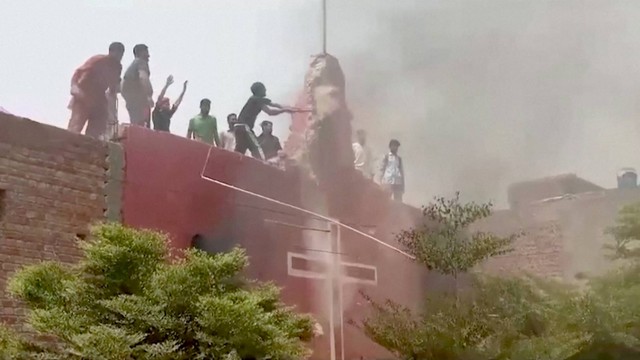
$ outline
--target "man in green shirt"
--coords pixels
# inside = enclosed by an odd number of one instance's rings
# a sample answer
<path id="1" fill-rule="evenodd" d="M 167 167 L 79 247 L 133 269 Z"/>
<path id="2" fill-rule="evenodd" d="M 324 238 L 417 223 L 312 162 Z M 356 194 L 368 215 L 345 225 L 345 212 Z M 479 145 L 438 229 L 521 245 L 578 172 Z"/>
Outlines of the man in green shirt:
<path id="1" fill-rule="evenodd" d="M 215 146 L 221 146 L 217 128 L 217 119 L 209 114 L 211 105 L 211 101 L 208 99 L 202 99 L 200 103 L 200 113 L 190 120 L 188 129 L 187 138 L 201 141 L 210 144 L 215 144 Z"/>

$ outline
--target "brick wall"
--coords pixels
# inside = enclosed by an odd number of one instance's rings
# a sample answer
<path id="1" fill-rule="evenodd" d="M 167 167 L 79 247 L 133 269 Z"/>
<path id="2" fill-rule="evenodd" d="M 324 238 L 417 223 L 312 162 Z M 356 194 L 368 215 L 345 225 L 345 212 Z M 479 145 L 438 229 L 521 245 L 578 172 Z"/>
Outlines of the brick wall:
<path id="1" fill-rule="evenodd" d="M 601 274 L 609 269 L 612 264 L 606 257 L 606 252 L 602 247 L 613 240 L 604 231 L 613 225 L 619 210 L 625 205 L 640 201 L 640 189 L 612 189 L 580 193 L 563 198 L 529 204 L 514 210 L 498 211 L 489 218 L 477 225 L 480 229 L 502 235 L 506 235 L 521 232 L 525 234 L 515 242 L 513 252 L 490 260 L 483 266 L 484 270 L 496 273 L 524 271 L 542 276 L 553 276 L 569 281 L 575 281 L 579 275 L 588 274 L 592 275 Z"/>
<path id="2" fill-rule="evenodd" d="M 106 208 L 104 189 L 106 179 L 107 157 L 108 150 L 105 144 L 87 137 L 69 133 L 64 130 L 5 114 L 0 115 L 0 320 L 18 326 L 25 311 L 5 293 L 7 281 L 15 271 L 23 265 L 36 263 L 41 260 L 76 261 L 80 255 L 75 243 L 77 237 L 86 235 L 90 224 L 103 218 Z"/>

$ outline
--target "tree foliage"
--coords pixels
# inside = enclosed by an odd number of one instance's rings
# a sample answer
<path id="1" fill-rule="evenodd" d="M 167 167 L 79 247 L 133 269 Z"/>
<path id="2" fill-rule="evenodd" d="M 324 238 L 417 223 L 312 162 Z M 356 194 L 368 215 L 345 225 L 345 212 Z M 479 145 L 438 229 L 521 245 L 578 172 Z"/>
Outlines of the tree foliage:
<path id="1" fill-rule="evenodd" d="M 397 236 L 397 240 L 421 263 L 429 268 L 442 274 L 456 276 L 461 273 L 466 272 L 487 258 L 508 252 L 516 236 L 500 237 L 489 233 L 478 231 L 470 232 L 469 227 L 474 223 L 491 215 L 491 204 L 460 203 L 458 192 L 452 200 L 437 196 L 434 202 L 423 208 L 424 224 L 418 228 L 403 231 Z"/>
<path id="2" fill-rule="evenodd" d="M 640 241 L 640 203 L 635 203 L 623 207 L 618 214 L 615 225 L 608 228 L 606 232 L 614 238 L 614 243 L 606 246 L 606 248 L 613 251 L 610 258 L 617 259 L 640 259 L 640 247 L 637 246 Z"/>
<path id="3" fill-rule="evenodd" d="M 381 303 L 365 296 L 371 305 L 372 313 L 360 326 L 367 336 L 393 353 L 400 359 L 441 360 L 591 360 L 600 359 L 627 360 L 640 358 L 640 279 L 639 255 L 629 248 L 640 238 L 640 204 L 622 209 L 616 225 L 607 231 L 614 235 L 616 255 L 630 260 L 624 265 L 602 276 L 591 278 L 585 287 L 581 288 L 565 283 L 528 276 L 510 276 L 492 277 L 480 274 L 466 274 L 471 280 L 454 295 L 431 288 L 421 312 L 414 312 L 399 304 L 389 301 Z M 467 271 L 483 259 L 504 252 L 515 237 L 499 238 L 487 233 L 477 236 L 467 230 L 476 220 L 489 215 L 490 205 L 459 204 L 457 195 L 453 200 L 436 199 L 435 203 L 425 208 L 425 216 L 436 229 L 411 230 L 401 233 L 400 239 L 419 261 L 431 270 L 450 275 Z M 491 239 L 487 242 L 474 245 L 474 239 Z"/>
<path id="4" fill-rule="evenodd" d="M 166 238 L 156 232 L 135 230 L 115 224 L 96 226 L 90 240 L 80 244 L 85 256 L 77 265 L 70 266 L 54 262 L 47 262 L 25 268 L 16 274 L 9 284 L 10 292 L 26 303 L 30 310 L 27 322 L 39 333 L 55 336 L 58 342 L 46 348 L 24 347 L 22 342 L 0 331 L 0 340 L 7 351 L 55 359 L 235 359 L 254 358 L 286 359 L 303 358 L 309 354 L 304 342 L 312 337 L 312 321 L 310 317 L 297 314 L 279 301 L 279 289 L 270 284 L 258 284 L 245 279 L 241 274 L 248 262 L 242 249 L 212 256 L 197 250 L 188 250 L 180 260 L 170 262 Z"/>

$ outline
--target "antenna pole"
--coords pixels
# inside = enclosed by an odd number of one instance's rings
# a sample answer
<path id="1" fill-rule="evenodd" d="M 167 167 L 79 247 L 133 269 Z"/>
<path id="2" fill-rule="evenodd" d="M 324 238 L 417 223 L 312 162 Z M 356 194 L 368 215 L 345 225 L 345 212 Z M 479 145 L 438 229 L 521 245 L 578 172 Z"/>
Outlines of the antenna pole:
<path id="1" fill-rule="evenodd" d="M 327 54 L 327 7 L 326 0 L 322 0 L 322 18 L 323 22 L 322 26 L 323 38 L 323 54 Z"/>

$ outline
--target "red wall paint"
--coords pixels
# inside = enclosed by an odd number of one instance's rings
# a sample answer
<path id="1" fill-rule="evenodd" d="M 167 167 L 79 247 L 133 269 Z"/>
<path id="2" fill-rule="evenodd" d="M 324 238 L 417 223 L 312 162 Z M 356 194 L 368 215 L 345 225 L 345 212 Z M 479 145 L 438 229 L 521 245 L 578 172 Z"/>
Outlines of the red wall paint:
<path id="1" fill-rule="evenodd" d="M 301 230 L 271 223 L 270 220 L 303 225 L 305 218 L 293 210 L 231 190 L 204 180 L 200 177 L 209 149 L 207 145 L 172 135 L 131 126 L 126 130 L 123 142 L 125 150 L 125 182 L 123 192 L 123 220 L 127 225 L 158 230 L 169 234 L 174 248 L 183 249 L 190 245 L 192 236 L 198 233 L 208 237 L 208 241 L 222 243 L 231 241 L 246 248 L 250 259 L 249 275 L 261 280 L 275 281 L 282 288 L 284 300 L 304 312 L 318 313 L 317 302 L 310 298 L 323 293 L 324 280 L 298 278 L 287 275 L 287 252 L 304 253 L 303 235 Z M 424 291 L 424 276 L 420 268 L 403 256 L 350 231 L 342 230 L 342 261 L 367 264 L 377 267 L 378 286 L 363 284 L 344 284 L 344 321 L 352 320 L 359 321 L 366 315 L 367 308 L 358 292 L 362 290 L 377 299 L 390 298 L 408 304 L 418 304 Z M 349 190 L 340 194 L 342 198 L 332 215 L 347 223 L 363 225 L 376 225 L 375 236 L 391 242 L 393 233 L 412 225 L 420 213 L 416 209 L 390 201 L 388 195 L 354 171 L 343 174 Z M 297 206 L 301 203 L 301 179 L 296 172 L 284 172 L 248 157 L 213 148 L 205 170 L 205 176 Z M 374 345 L 357 329 L 344 323 L 345 359 L 388 357 L 384 350 Z M 326 335 L 314 341 L 314 359 L 329 359 L 328 322 L 320 321 Z"/>

